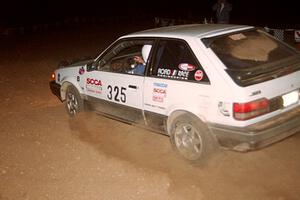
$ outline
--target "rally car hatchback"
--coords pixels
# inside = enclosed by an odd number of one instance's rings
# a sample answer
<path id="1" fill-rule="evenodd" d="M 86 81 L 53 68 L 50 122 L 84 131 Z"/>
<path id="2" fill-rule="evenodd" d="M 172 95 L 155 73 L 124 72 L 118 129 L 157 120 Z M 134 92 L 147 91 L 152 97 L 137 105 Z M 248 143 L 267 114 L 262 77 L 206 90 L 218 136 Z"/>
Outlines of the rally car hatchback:
<path id="1" fill-rule="evenodd" d="M 209 155 L 210 150 L 217 144 L 223 147 L 240 151 L 252 150 L 266 146 L 300 131 L 300 106 L 299 99 L 300 77 L 300 55 L 298 51 L 261 30 L 254 27 L 239 25 L 192 24 L 159 28 L 133 33 L 119 38 L 95 59 L 69 64 L 61 67 L 54 72 L 53 81 L 49 83 L 53 93 L 65 102 L 65 106 L 69 115 L 74 116 L 86 106 L 100 113 L 134 124 L 138 124 L 156 131 L 170 136 L 171 143 L 179 154 L 191 161 L 197 161 L 202 160 Z"/>

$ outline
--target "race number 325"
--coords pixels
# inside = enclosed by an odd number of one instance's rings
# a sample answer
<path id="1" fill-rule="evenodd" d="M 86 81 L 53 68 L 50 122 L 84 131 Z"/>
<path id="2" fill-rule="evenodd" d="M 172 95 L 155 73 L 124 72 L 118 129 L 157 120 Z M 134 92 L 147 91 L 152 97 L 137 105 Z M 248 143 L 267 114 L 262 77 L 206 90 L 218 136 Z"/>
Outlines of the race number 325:
<path id="1" fill-rule="evenodd" d="M 126 93 L 125 95 L 126 88 L 122 87 L 114 86 L 114 87 L 110 85 L 109 84 L 107 88 L 108 90 L 107 98 L 110 100 L 113 100 L 117 102 L 121 102 L 120 101 L 124 103 L 126 102 Z"/>

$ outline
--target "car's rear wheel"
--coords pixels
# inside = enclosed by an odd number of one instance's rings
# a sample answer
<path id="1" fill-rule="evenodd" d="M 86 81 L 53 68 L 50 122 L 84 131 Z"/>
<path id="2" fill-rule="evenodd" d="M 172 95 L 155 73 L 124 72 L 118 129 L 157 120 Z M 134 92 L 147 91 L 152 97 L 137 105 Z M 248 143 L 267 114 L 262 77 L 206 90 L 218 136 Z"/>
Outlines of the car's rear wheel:
<path id="1" fill-rule="evenodd" d="M 76 116 L 79 112 L 83 110 L 83 100 L 82 100 L 78 91 L 73 85 L 67 87 L 66 92 L 65 107 L 67 111 L 68 114 L 72 117 Z"/>
<path id="2" fill-rule="evenodd" d="M 216 144 L 213 138 L 210 134 L 208 127 L 201 121 L 195 117 L 191 115 L 187 114 L 181 114 L 172 120 L 170 131 L 170 139 L 173 146 L 177 152 L 186 159 L 192 161 L 200 163 L 206 160 L 210 157 L 213 150 L 216 146 Z"/>

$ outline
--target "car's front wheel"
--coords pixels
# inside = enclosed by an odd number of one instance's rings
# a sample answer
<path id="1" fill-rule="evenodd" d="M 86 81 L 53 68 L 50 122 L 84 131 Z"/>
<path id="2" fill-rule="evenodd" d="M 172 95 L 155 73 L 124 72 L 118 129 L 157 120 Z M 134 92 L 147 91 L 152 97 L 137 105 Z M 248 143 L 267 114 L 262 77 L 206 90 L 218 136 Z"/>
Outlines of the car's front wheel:
<path id="1" fill-rule="evenodd" d="M 83 110 L 83 100 L 82 100 L 78 91 L 73 85 L 67 87 L 66 92 L 65 107 L 67 111 L 68 114 L 72 117 L 73 117 L 81 111 Z"/>
<path id="2" fill-rule="evenodd" d="M 172 120 L 170 132 L 170 139 L 173 146 L 178 153 L 186 159 L 195 162 L 202 162 L 206 160 L 211 155 L 212 151 L 216 146 L 216 144 L 212 136 L 211 136 L 207 126 L 201 121 L 195 117 L 188 114 L 181 114 Z"/>

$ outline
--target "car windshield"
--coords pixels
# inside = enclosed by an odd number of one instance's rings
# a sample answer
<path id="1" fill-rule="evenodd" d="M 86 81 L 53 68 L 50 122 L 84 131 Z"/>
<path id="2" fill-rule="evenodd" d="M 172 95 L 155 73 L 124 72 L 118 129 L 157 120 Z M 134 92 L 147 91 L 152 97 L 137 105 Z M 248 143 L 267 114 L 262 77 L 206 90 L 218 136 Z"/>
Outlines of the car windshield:
<path id="1" fill-rule="evenodd" d="M 247 86 L 283 76 L 296 71 L 300 70 L 300 53 L 286 44 L 275 39 L 263 31 L 256 29 L 252 29 L 246 31 L 238 32 L 210 38 L 202 39 L 206 46 L 212 49 L 212 50 L 223 63 L 226 67 L 226 71 L 237 84 L 241 86 Z"/>

